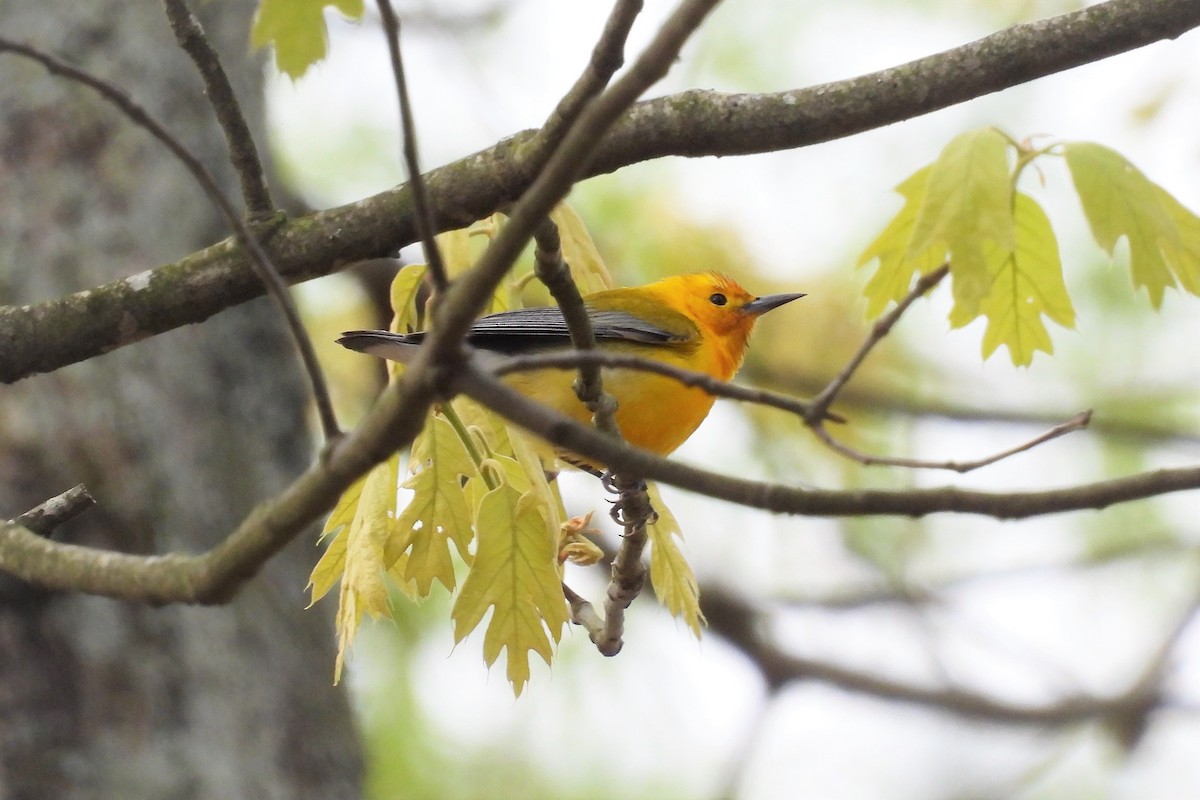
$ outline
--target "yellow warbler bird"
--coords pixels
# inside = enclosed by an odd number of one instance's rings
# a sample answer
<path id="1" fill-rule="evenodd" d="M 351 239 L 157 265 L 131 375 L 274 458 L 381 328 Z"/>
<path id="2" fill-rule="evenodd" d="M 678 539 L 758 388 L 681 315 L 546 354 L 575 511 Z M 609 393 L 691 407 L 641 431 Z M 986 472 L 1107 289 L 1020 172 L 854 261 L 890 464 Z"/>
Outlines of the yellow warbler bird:
<path id="1" fill-rule="evenodd" d="M 804 296 L 799 293 L 754 297 L 730 278 L 712 272 L 669 277 L 641 287 L 604 290 L 583 297 L 597 343 L 601 351 L 641 356 L 729 381 L 744 360 L 749 337 L 759 315 Z M 617 400 L 616 420 L 625 441 L 660 455 L 670 454 L 694 432 L 713 406 L 714 396 L 665 376 L 629 369 L 604 369 L 603 388 Z M 570 348 L 571 342 L 563 315 L 556 306 L 508 311 L 482 317 L 474 323 L 466 340 L 473 348 L 503 356 L 521 355 Z M 540 369 L 510 374 L 503 379 L 521 393 L 587 425 L 592 416 L 573 390 L 574 369 Z M 402 362 L 410 362 L 423 338 L 422 332 L 350 331 L 338 340 L 346 348 Z M 560 454 L 567 461 L 587 469 L 567 454 Z"/>

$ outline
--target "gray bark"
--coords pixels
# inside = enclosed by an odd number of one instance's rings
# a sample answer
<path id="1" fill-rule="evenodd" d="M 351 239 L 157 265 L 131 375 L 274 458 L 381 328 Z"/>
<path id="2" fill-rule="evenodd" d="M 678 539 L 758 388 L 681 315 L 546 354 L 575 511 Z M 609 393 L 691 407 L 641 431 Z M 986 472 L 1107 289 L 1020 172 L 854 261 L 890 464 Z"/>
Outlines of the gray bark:
<path id="1" fill-rule="evenodd" d="M 310 538 L 290 546 L 227 607 L 154 609 L 97 598 L 44 594 L 6 580 L 0 587 L 0 799 L 67 798 L 341 798 L 359 795 L 361 759 L 345 693 L 330 686 L 332 643 L 328 607 L 305 612 L 304 583 L 317 553 Z M 221 314 L 203 325 L 184 328 L 65 369 L 0 389 L 0 516 L 11 517 L 80 481 L 88 485 L 100 505 L 62 529 L 66 541 L 139 553 L 207 549 L 312 459 L 304 380 L 272 304 L 262 299 Z M 58 296 L 177 259 L 226 235 L 209 201 L 160 145 L 90 93 L 13 56 L 0 57 L 0 304 L 25 304 Z M 185 141 L 237 196 L 222 142 L 191 62 L 177 49 L 159 5 L 111 0 L 80 4 L 2 0 L 0 31 L 63 56 L 124 88 Z M 248 58 L 249 3 L 197 4 L 255 129 L 262 129 L 261 70 Z"/>

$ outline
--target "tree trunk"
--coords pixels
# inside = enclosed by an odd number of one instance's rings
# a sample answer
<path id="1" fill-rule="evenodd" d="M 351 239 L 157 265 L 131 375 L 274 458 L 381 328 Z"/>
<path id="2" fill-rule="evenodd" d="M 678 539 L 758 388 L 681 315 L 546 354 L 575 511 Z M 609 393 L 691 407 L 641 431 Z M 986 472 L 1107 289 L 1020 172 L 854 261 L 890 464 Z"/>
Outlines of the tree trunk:
<path id="1" fill-rule="evenodd" d="M 306 612 L 303 588 L 316 552 L 311 539 L 293 544 L 227 606 L 151 608 L 99 598 L 42 593 L 6 578 L 0 586 L 0 799 L 46 798 L 346 798 L 359 796 L 361 758 L 345 694 L 331 687 L 331 606 Z M 312 456 L 305 383 L 273 304 L 260 300 L 193 326 L 0 390 L 0 516 L 11 517 L 82 481 L 100 504 L 60 531 L 67 541 L 131 552 L 201 551 L 214 545 L 257 503 L 299 472 Z M 25 305 L 170 262 L 227 234 L 210 202 L 161 145 L 86 90 L 10 55 L 0 57 L 0 303 Z M 160 6 L 114 0 L 77 4 L 6 0 L 0 4 L 0 32 L 60 55 L 122 87 L 185 142 L 237 197 L 224 146 L 191 61 L 177 48 Z M 248 58 L 249 3 L 194 4 L 222 55 L 253 128 L 262 130 L 261 70 Z"/>

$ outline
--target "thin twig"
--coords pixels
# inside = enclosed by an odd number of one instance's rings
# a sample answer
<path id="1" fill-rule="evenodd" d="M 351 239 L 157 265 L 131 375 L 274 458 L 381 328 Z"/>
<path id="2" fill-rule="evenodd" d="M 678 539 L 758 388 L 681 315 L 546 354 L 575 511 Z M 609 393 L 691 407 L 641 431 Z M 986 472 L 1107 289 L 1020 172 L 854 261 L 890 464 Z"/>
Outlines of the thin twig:
<path id="1" fill-rule="evenodd" d="M 825 413 L 841 389 L 852 377 L 871 351 L 889 332 L 903 314 L 913 303 L 941 281 L 949 272 L 949 264 L 943 265 L 921 277 L 906 296 L 892 309 L 875 323 L 870 333 L 858 350 L 833 380 L 812 400 L 806 420 L 811 427 L 818 427 Z"/>
<path id="2" fill-rule="evenodd" d="M 47 500 L 16 518 L 12 523 L 23 527 L 41 536 L 51 536 L 58 527 L 95 505 L 96 501 L 83 484 L 78 484 L 59 495 Z"/>
<path id="3" fill-rule="evenodd" d="M 1080 412 L 1070 419 L 1027 441 L 985 457 L 969 461 L 943 460 L 939 461 L 901 457 L 878 456 L 862 452 L 835 439 L 822 424 L 812 428 L 815 435 L 832 450 L 850 459 L 867 466 L 879 465 L 915 469 L 936 469 L 966 473 L 995 463 L 1069 433 L 1084 429 L 1088 426 L 1093 412 L 1089 409 Z"/>
<path id="4" fill-rule="evenodd" d="M 233 230 L 238 243 L 281 310 L 294 339 L 308 375 L 326 441 L 331 442 L 341 435 L 324 377 L 311 342 L 286 285 L 258 240 L 251 232 L 206 167 L 173 135 L 141 106 L 120 89 L 101 78 L 30 46 L 0 38 L 0 51 L 8 51 L 36 61 L 51 73 L 70 79 L 91 88 L 125 114 L 128 119 L 154 136 L 174 155 L 193 177 Z"/>
<path id="5" fill-rule="evenodd" d="M 275 210 L 253 136 L 217 53 L 209 41 L 199 21 L 187 6 L 186 0 L 163 0 L 169 22 L 178 44 L 192 59 L 201 75 L 210 105 L 224 134 L 230 155 L 230 161 L 238 175 L 248 217 L 268 218 Z"/>
<path id="6" fill-rule="evenodd" d="M 889 333 L 902 316 L 915 301 L 926 294 L 949 274 L 949 263 L 922 276 L 900 302 L 874 324 L 866 339 L 840 372 L 811 402 L 805 421 L 818 439 L 838 454 L 867 466 L 878 465 L 917 469 L 939 469 L 965 473 L 992 464 L 1066 434 L 1086 428 L 1091 421 L 1092 410 L 1085 410 L 1045 432 L 1023 443 L 988 456 L 969 461 L 915 459 L 904 457 L 879 456 L 862 452 L 839 441 L 825 427 L 824 418 L 828 408 L 841 390 L 850 380 L 869 354 Z"/>
<path id="7" fill-rule="evenodd" d="M 437 228 L 424 176 L 420 171 L 414 116 L 408 91 L 400 46 L 400 22 L 388 0 L 376 0 L 387 39 L 399 105 L 403 140 L 402 151 L 413 195 L 415 225 L 424 251 L 429 274 L 433 282 L 435 292 L 439 293 L 445 290 L 450 280 L 436 241 Z"/>
<path id="8" fill-rule="evenodd" d="M 714 396 L 758 404 L 789 412 L 804 418 L 811 412 L 812 404 L 783 394 L 722 381 L 707 374 L 682 368 L 657 360 L 624 353 L 615 353 L 599 350 L 582 352 L 574 351 L 552 352 L 513 357 L 495 365 L 491 371 L 498 377 L 512 373 L 549 368 L 575 368 L 586 364 L 613 369 L 630 369 L 662 375 L 678 381 L 686 386 L 697 388 Z M 826 419 L 838 423 L 846 421 L 837 414 L 826 412 Z"/>

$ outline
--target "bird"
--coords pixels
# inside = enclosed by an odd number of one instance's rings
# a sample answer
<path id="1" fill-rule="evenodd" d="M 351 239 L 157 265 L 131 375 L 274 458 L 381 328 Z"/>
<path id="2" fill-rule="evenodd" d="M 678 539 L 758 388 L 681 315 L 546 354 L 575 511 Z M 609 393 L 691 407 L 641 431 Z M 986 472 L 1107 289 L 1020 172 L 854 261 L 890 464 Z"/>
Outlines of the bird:
<path id="1" fill-rule="evenodd" d="M 582 297 L 600 351 L 634 355 L 705 374 L 722 381 L 730 380 L 743 362 L 753 328 L 760 316 L 806 295 L 799 293 L 754 296 L 725 274 L 706 272 L 671 276 L 643 286 L 603 290 Z M 687 386 L 667 376 L 624 368 L 605 369 L 602 373 L 603 387 L 617 402 L 615 420 L 623 438 L 630 444 L 661 456 L 669 455 L 691 436 L 707 416 L 716 398 L 702 389 Z M 465 339 L 471 347 L 493 359 L 568 349 L 572 344 L 564 316 L 557 306 L 509 310 L 478 318 Z M 576 396 L 573 386 L 576 369 L 538 369 L 507 374 L 503 379 L 515 390 L 584 424 L 591 424 L 592 413 Z M 404 363 L 414 358 L 425 332 L 399 333 L 379 330 L 346 331 L 337 342 L 349 349 Z M 590 463 L 560 450 L 554 454 L 571 465 L 599 475 L 603 465 Z"/>

